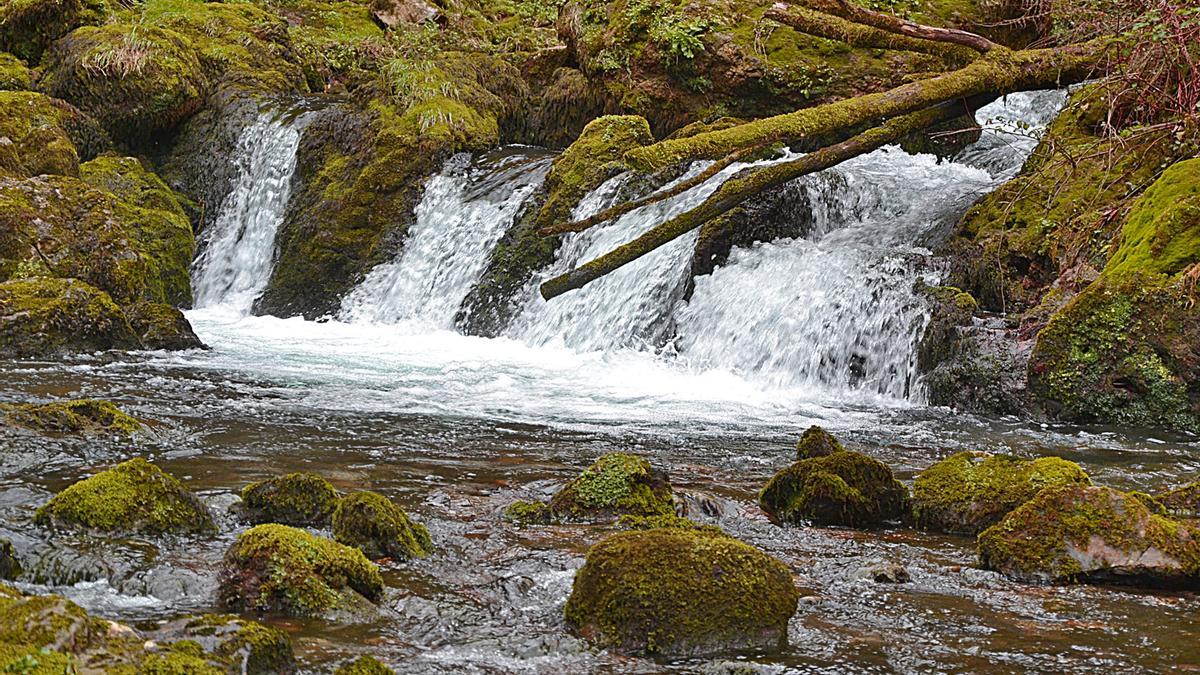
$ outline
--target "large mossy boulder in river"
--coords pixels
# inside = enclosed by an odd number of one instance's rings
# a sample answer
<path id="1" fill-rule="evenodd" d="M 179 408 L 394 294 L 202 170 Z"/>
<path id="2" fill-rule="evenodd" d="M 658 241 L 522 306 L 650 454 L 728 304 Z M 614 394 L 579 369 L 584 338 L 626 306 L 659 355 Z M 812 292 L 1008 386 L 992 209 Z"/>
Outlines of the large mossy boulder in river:
<path id="1" fill-rule="evenodd" d="M 1086 473 L 1075 463 L 1056 457 L 1045 457 L 1033 459 L 968 451 L 955 454 L 935 464 L 919 474 L 913 484 L 910 505 L 911 520 L 917 527 L 942 532 L 974 535 L 998 522 L 1007 514 L 1032 498 L 1044 488 L 1061 485 L 1089 485 L 1090 481 Z"/>
<path id="2" fill-rule="evenodd" d="M 875 527 L 900 518 L 904 512 L 908 491 L 894 476 L 890 468 L 881 462 L 860 453 L 843 450 L 832 454 L 800 460 L 774 475 L 760 493 L 759 504 L 774 522 L 859 527 Z"/>
<path id="3" fill-rule="evenodd" d="M 296 472 L 255 482 L 243 488 L 241 494 L 242 502 L 238 509 L 243 517 L 254 524 L 273 523 L 297 526 L 327 526 L 339 500 L 339 495 L 330 483 L 315 473 L 307 472 Z"/>
<path id="4" fill-rule="evenodd" d="M 122 411 L 111 402 L 91 399 L 77 399 L 40 404 L 22 404 L 18 405 L 0 404 L 0 427 L 9 426 L 45 432 L 82 434 L 87 433 L 109 433 L 125 436 L 132 435 L 143 428 L 141 422 Z"/>
<path id="5" fill-rule="evenodd" d="M 375 559 L 387 557 L 398 560 L 405 560 L 424 556 L 433 551 L 432 540 L 428 531 L 424 526 L 411 520 L 403 510 L 389 499 L 378 493 L 363 491 L 349 494 L 339 502 L 332 516 L 332 529 L 335 540 L 345 545 L 357 548 L 370 558 Z"/>
<path id="6" fill-rule="evenodd" d="M 258 525 L 243 533 L 226 553 L 221 574 L 219 597 L 224 605 L 235 611 L 258 612 L 300 617 L 317 617 L 359 612 L 383 594 L 383 582 L 377 567 L 358 550 L 296 528 L 275 524 Z"/>
<path id="7" fill-rule="evenodd" d="M 1138 585 L 1200 587 L 1200 531 L 1195 526 L 1153 513 L 1143 495 L 1121 492 L 1111 488 L 1080 485 L 1067 485 L 1046 489 L 978 536 L 979 558 L 984 567 L 1025 581 L 1108 583 Z"/>
<path id="8" fill-rule="evenodd" d="M 211 514 L 201 501 L 175 478 L 142 458 L 135 458 L 69 486 L 36 511 L 34 519 L 35 524 L 61 529 L 75 529 L 126 534 L 178 534 L 212 532 L 216 527 Z"/>
<path id="9" fill-rule="evenodd" d="M 84 282 L 73 279 L 37 277 L 0 282 L 0 358 L 52 357 L 73 353 L 87 353 L 117 349 L 124 350 L 139 349 L 140 343 L 125 315 L 108 294 Z"/>
<path id="10" fill-rule="evenodd" d="M 577 572 L 564 614 L 571 629 L 600 647 L 626 653 L 674 656 L 694 656 L 749 649 L 777 649 L 786 643 L 788 621 L 796 610 L 798 594 L 786 565 L 748 544 L 710 530 L 673 528 L 616 533 L 591 547 L 583 567 Z"/>
<path id="11" fill-rule="evenodd" d="M 610 522 L 624 515 L 639 516 L 675 515 L 671 484 L 665 472 L 654 469 L 646 458 L 624 453 L 612 453 L 603 456 L 555 494 L 549 503 L 549 514 L 551 519 L 562 522 Z"/>

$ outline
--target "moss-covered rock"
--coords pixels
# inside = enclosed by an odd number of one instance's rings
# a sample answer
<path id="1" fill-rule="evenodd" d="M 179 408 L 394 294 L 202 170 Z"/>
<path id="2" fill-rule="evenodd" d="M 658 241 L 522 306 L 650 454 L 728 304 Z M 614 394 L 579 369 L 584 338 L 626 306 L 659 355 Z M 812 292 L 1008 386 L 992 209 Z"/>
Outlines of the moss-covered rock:
<path id="1" fill-rule="evenodd" d="M 543 502 L 519 500 L 508 505 L 504 510 L 502 515 L 503 519 L 520 525 L 548 524 L 553 520 L 549 505 Z"/>
<path id="2" fill-rule="evenodd" d="M 565 610 L 566 622 L 575 632 L 602 647 L 622 652 L 670 655 L 698 655 L 745 649 L 775 649 L 786 643 L 787 623 L 796 608 L 798 595 L 786 565 L 757 549 L 728 536 L 703 530 L 657 529 L 617 533 L 592 546 L 583 567 L 578 571 Z"/>
<path id="3" fill-rule="evenodd" d="M 8 53 L 0 52 L 0 90 L 9 91 L 16 91 L 27 90 L 31 88 L 31 72 L 20 59 Z"/>
<path id="4" fill-rule="evenodd" d="M 422 525 L 411 520 L 407 514 L 390 500 L 380 494 L 364 491 L 349 494 L 339 502 L 332 516 L 332 529 L 335 539 L 340 543 L 358 548 L 368 557 L 374 559 L 386 557 L 401 560 L 425 556 L 434 549 L 428 530 Z"/>
<path id="5" fill-rule="evenodd" d="M 804 432 L 796 446 L 796 459 L 801 460 L 818 457 L 828 456 L 845 450 L 841 443 L 832 435 L 819 426 L 813 425 Z"/>
<path id="6" fill-rule="evenodd" d="M 804 459 L 775 474 L 759 494 L 759 505 L 777 523 L 812 523 L 818 525 L 838 525 L 856 527 L 874 527 L 899 518 L 903 515 L 907 494 L 906 488 L 894 478 L 891 469 L 881 462 L 860 453 L 841 451 L 830 455 Z"/>
<path id="7" fill-rule="evenodd" d="M 241 491 L 242 502 L 240 510 L 246 519 L 255 524 L 274 523 L 298 526 L 314 525 L 327 526 L 339 501 L 339 495 L 332 485 L 318 475 L 310 472 L 298 472 L 254 482 Z"/>
<path id="8" fill-rule="evenodd" d="M 122 312 L 108 294 L 84 282 L 76 280 L 37 277 L 0 282 L 0 355 L 9 358 L 46 357 L 120 349 L 136 349 L 141 346 Z"/>
<path id="9" fill-rule="evenodd" d="M 1153 513 L 1137 496 L 1104 487 L 1069 485 L 1048 488 L 979 535 L 978 542 L 982 566 L 1021 580 L 1037 581 L 1199 586 L 1200 582 L 1200 531 L 1193 526 Z"/>
<path id="10" fill-rule="evenodd" d="M 184 315 L 179 309 L 166 304 L 142 301 L 125 307 L 124 312 L 134 333 L 138 336 L 143 348 L 153 350 L 173 350 L 204 349 L 205 345 L 196 334 Z"/>
<path id="11" fill-rule="evenodd" d="M 0 405 L 0 425 L 8 425 L 46 432 L 63 433 L 111 433 L 128 436 L 140 431 L 143 425 L 135 418 L 123 412 L 111 402 L 91 399 L 78 399 L 41 404 Z"/>
<path id="12" fill-rule="evenodd" d="M 21 575 L 23 571 L 23 566 L 13 544 L 7 539 L 0 538 L 0 579 L 7 580 L 11 580 L 15 579 Z"/>
<path id="13" fill-rule="evenodd" d="M 333 675 L 395 675 L 395 671 L 383 664 L 373 657 L 369 656 L 362 656 L 352 662 L 339 667 Z"/>
<path id="14" fill-rule="evenodd" d="M 106 532 L 154 534 L 211 532 L 216 529 L 212 516 L 202 502 L 175 478 L 141 458 L 135 458 L 72 485 L 54 497 L 36 512 L 34 522 L 43 526 L 67 529 L 82 529 Z"/>
<path id="15" fill-rule="evenodd" d="M 603 456 L 555 494 L 548 505 L 555 520 L 570 522 L 600 522 L 611 521 L 623 515 L 646 516 L 675 514 L 671 485 L 665 472 L 653 468 L 647 460 L 639 456 L 623 453 L 613 453 Z"/>
<path id="16" fill-rule="evenodd" d="M 89 159 L 108 146 L 107 137 L 96 123 L 68 104 L 35 92 L 21 91 L 0 91 L 0 138 L 7 139 L 0 143 L 0 176 L 22 178 L 46 174 L 78 176 L 80 161 Z"/>
<path id="17" fill-rule="evenodd" d="M 295 662 L 291 638 L 286 632 L 257 622 L 230 615 L 207 615 L 189 617 L 169 623 L 161 628 L 159 633 L 172 640 L 186 639 L 198 645 L 219 662 L 233 667 L 234 672 L 250 675 L 270 675 L 294 672 Z"/>
<path id="18" fill-rule="evenodd" d="M 358 550 L 295 528 L 276 524 L 258 525 L 242 534 L 226 553 L 221 576 L 220 599 L 228 607 L 235 610 L 298 616 L 323 616 L 359 606 L 363 600 L 377 600 L 383 592 L 383 581 L 377 568 Z"/>
<path id="19" fill-rule="evenodd" d="M 910 505 L 911 520 L 918 527 L 942 532 L 974 535 L 998 522 L 1008 513 L 1033 497 L 1044 488 L 1062 485 L 1090 485 L 1088 475 L 1075 463 L 1056 457 L 1029 459 L 969 451 L 955 454 L 935 464 L 919 474 L 913 484 Z"/>
<path id="20" fill-rule="evenodd" d="M 580 135 L 554 162 L 539 192 L 493 249 L 480 280 L 471 290 L 458 313 L 457 322 L 469 334 L 495 337 L 506 327 L 517 308 L 514 299 L 536 273 L 554 261 L 560 239 L 539 236 L 538 230 L 544 227 L 569 221 L 574 209 L 585 196 L 606 180 L 626 169 L 622 157 L 627 150 L 649 144 L 654 140 L 646 120 L 639 116 L 603 116 L 589 122 Z"/>
<path id="21" fill-rule="evenodd" d="M 1155 499 L 1163 506 L 1166 511 L 1175 516 L 1189 518 L 1200 518 L 1200 481 L 1194 481 L 1187 484 L 1156 495 Z"/>
<path id="22" fill-rule="evenodd" d="M 9 0 L 0 7 L 0 51 L 9 52 L 32 63 L 36 63 L 44 51 L 51 43 L 77 26 L 100 23 L 106 16 L 107 4 L 100 0 Z"/>

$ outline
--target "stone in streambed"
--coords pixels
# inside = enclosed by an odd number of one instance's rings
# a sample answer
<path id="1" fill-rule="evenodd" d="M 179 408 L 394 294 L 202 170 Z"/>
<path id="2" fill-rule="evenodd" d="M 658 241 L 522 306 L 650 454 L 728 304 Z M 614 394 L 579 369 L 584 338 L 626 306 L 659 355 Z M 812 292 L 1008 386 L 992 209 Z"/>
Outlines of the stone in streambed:
<path id="1" fill-rule="evenodd" d="M 276 523 L 297 526 L 327 526 L 338 504 L 339 495 L 330 483 L 315 473 L 307 472 L 295 472 L 282 476 L 278 476 L 255 482 L 243 488 L 241 495 L 242 501 L 236 509 L 242 517 L 254 524 Z"/>
<path id="2" fill-rule="evenodd" d="M 611 453 L 603 456 L 555 494 L 548 504 L 517 502 L 506 508 L 505 518 L 520 523 L 576 522 L 593 523 L 611 522 L 623 516 L 674 516 L 675 508 L 671 485 L 665 472 L 653 468 L 645 458 L 625 453 Z"/>
<path id="3" fill-rule="evenodd" d="M 796 460 L 802 460 L 817 457 L 828 456 L 845 450 L 841 443 L 832 435 L 819 426 L 813 425 L 803 433 L 796 446 Z"/>
<path id="4" fill-rule="evenodd" d="M 0 428 L 6 426 L 23 428 L 43 432 L 80 434 L 101 433 L 110 433 L 123 436 L 130 436 L 143 428 L 142 422 L 122 411 L 111 402 L 91 399 L 78 399 L 40 404 L 0 404 Z"/>
<path id="5" fill-rule="evenodd" d="M 974 535 L 998 522 L 1008 513 L 1033 497 L 1045 487 L 1070 484 L 1089 485 L 1090 481 L 1086 473 L 1075 463 L 1056 457 L 1029 459 L 969 451 L 955 454 L 933 465 L 918 475 L 913 485 L 910 506 L 910 518 L 915 527 L 942 532 Z"/>
<path id="6" fill-rule="evenodd" d="M 832 454 L 804 459 L 775 474 L 759 494 L 759 504 L 774 522 L 859 527 L 874 527 L 901 518 L 907 498 L 907 489 L 894 478 L 891 469 L 881 462 L 860 453 L 841 450 Z"/>
<path id="7" fill-rule="evenodd" d="M 798 594 L 786 565 L 757 549 L 723 534 L 706 530 L 678 529 L 653 529 L 616 533 L 590 548 L 584 566 L 578 571 L 565 610 L 566 621 L 573 631 L 597 645 L 624 653 L 687 656 L 713 654 L 731 650 L 779 648 L 786 642 L 787 622 L 796 610 Z"/>
<path id="8" fill-rule="evenodd" d="M 395 671 L 383 664 L 373 657 L 369 656 L 362 656 L 352 662 L 340 667 L 335 671 L 334 675 L 396 675 Z"/>
<path id="9" fill-rule="evenodd" d="M 425 556 L 433 550 L 432 540 L 427 529 L 422 525 L 411 520 L 407 514 L 390 500 L 377 493 L 364 491 L 350 494 L 339 502 L 332 518 L 333 537 L 340 543 L 358 548 L 368 557 L 374 559 L 387 557 L 402 560 Z"/>

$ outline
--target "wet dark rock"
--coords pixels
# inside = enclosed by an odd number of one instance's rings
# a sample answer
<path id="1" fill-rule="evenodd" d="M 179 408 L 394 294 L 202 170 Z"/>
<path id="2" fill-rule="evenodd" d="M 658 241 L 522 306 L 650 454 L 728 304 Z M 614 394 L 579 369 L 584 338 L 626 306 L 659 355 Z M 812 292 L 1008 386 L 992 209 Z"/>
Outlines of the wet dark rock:
<path id="1" fill-rule="evenodd" d="M 788 621 L 796 609 L 798 594 L 787 567 L 773 557 L 731 537 L 705 530 L 659 529 L 617 533 L 591 547 L 584 565 L 577 573 L 565 611 L 566 621 L 573 631 L 600 647 L 625 653 L 685 656 L 713 654 L 740 649 L 776 649 L 786 644 Z"/>
<path id="2" fill-rule="evenodd" d="M 803 433 L 796 446 L 796 459 L 801 460 L 832 455 L 845 450 L 841 443 L 832 435 L 819 426 L 813 425 Z"/>
<path id="3" fill-rule="evenodd" d="M 359 548 L 368 558 L 376 559 L 385 557 L 400 560 L 422 557 L 433 551 L 433 544 L 428 531 L 424 526 L 411 520 L 407 514 L 392 501 L 380 494 L 365 491 L 350 493 L 338 503 L 332 517 L 332 528 L 335 540 L 342 544 Z"/>
<path id="4" fill-rule="evenodd" d="M 336 490 L 323 478 L 311 472 L 296 472 L 259 481 L 246 486 L 241 493 L 242 502 L 234 509 L 240 517 L 254 524 L 275 523 L 297 526 L 327 526 L 338 504 L 339 496 Z"/>
<path id="5" fill-rule="evenodd" d="M 1109 583 L 1130 585 L 1200 587 L 1200 530 L 1194 525 L 1155 514 L 1138 496 L 1105 487 L 1068 485 L 1048 488 L 978 536 L 980 561 L 984 567 L 1024 581 Z"/>
<path id="6" fill-rule="evenodd" d="M 1056 457 L 1031 459 L 969 451 L 956 454 L 935 464 L 919 474 L 913 484 L 910 505 L 910 520 L 916 527 L 943 532 L 974 535 L 1000 521 L 1003 517 L 1047 487 L 1072 484 L 1089 485 L 1090 481 L 1086 473 L 1075 463 Z"/>
<path id="7" fill-rule="evenodd" d="M 865 578 L 877 583 L 885 583 L 896 584 L 907 583 L 911 581 L 911 577 L 907 569 L 901 564 L 894 562 L 880 562 L 861 568 L 857 573 L 860 578 Z"/>
<path id="8" fill-rule="evenodd" d="M 140 345 L 124 314 L 108 294 L 84 282 L 73 279 L 37 277 L 0 282 L 0 357 L 13 358 L 48 357 L 77 353 L 89 353 L 116 349 L 129 350 L 138 349 Z"/>
<path id="9" fill-rule="evenodd" d="M 325 617 L 350 618 L 371 612 L 371 601 L 380 599 L 384 584 L 377 568 L 358 550 L 296 528 L 275 524 L 258 525 L 242 534 L 226 553 L 221 574 L 220 600 L 229 609 L 301 617 Z"/>
<path id="10" fill-rule="evenodd" d="M 1168 511 L 1173 515 L 1181 517 L 1192 518 L 1200 517 L 1200 481 L 1194 481 L 1180 487 L 1156 495 L 1157 501 Z"/>
<path id="11" fill-rule="evenodd" d="M 548 505 L 543 506 L 527 502 L 519 502 L 509 507 L 505 514 L 508 519 L 525 523 L 548 522 L 611 522 L 622 516 L 676 516 L 671 486 L 666 472 L 654 468 L 643 457 L 622 453 L 612 453 L 603 456 L 555 494 Z"/>
<path id="12" fill-rule="evenodd" d="M 11 541 L 7 539 L 0 539 L 0 579 L 7 580 L 11 580 L 15 579 L 21 575 L 23 571 L 23 567 L 17 554 L 16 550 Z"/>
<path id="13" fill-rule="evenodd" d="M 91 399 L 78 399 L 41 404 L 0 404 L 0 428 L 7 426 L 18 427 L 44 432 L 81 434 L 94 433 L 109 433 L 126 436 L 134 434 L 143 428 L 142 423 L 122 411 L 111 402 Z"/>
<path id="14" fill-rule="evenodd" d="M 352 662 L 340 667 L 335 671 L 334 675 L 396 675 L 395 671 L 383 664 L 372 656 L 362 656 Z"/>
<path id="15" fill-rule="evenodd" d="M 42 526 L 63 529 L 78 529 L 130 534 L 135 533 L 151 534 L 211 532 L 217 528 L 207 508 L 175 478 L 141 458 L 135 458 L 72 485 L 54 497 L 36 512 L 33 522 Z"/>
<path id="16" fill-rule="evenodd" d="M 859 527 L 878 527 L 903 515 L 908 490 L 895 479 L 890 468 L 881 462 L 857 452 L 842 451 L 829 455 L 800 460 L 773 476 L 759 495 L 759 505 L 774 522 Z"/>
<path id="17" fill-rule="evenodd" d="M 288 634 L 278 629 L 232 615 L 209 614 L 196 617 L 190 617 L 169 622 L 154 632 L 153 636 L 160 640 L 186 640 L 196 643 L 205 651 L 234 666 L 237 672 L 247 675 L 272 675 L 293 673 L 295 669 L 295 659 L 291 639 Z"/>

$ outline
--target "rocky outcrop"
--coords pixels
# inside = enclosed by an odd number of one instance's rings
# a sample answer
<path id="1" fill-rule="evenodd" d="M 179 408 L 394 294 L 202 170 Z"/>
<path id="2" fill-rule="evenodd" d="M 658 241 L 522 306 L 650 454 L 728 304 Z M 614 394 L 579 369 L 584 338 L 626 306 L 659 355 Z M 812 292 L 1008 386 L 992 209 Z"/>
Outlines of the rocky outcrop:
<path id="1" fill-rule="evenodd" d="M 571 629 L 598 646 L 626 653 L 672 656 L 694 656 L 749 649 L 776 649 L 786 644 L 788 621 L 796 609 L 798 594 L 787 567 L 769 555 L 726 535 L 704 530 L 654 529 L 614 534 L 591 547 L 583 567 L 577 572 L 564 614 Z"/>
<path id="2" fill-rule="evenodd" d="M 1034 497 L 1043 489 L 1054 486 L 1091 484 L 1087 474 L 1076 464 L 1057 457 L 1031 459 L 969 451 L 955 454 L 935 464 L 919 474 L 913 484 L 910 505 L 911 520 L 916 527 L 943 532 L 974 535 L 998 522 L 1007 514 Z"/>
<path id="3" fill-rule="evenodd" d="M 34 523 L 47 527 L 130 534 L 198 533 L 215 531 L 216 526 L 206 506 L 175 478 L 141 458 L 136 458 L 71 485 L 36 511 Z"/>
<path id="4" fill-rule="evenodd" d="M 342 544 L 358 548 L 370 559 L 389 558 L 401 561 L 425 556 L 434 550 L 429 531 L 422 525 L 411 520 L 407 513 L 384 496 L 373 492 L 362 491 L 349 494 L 339 502 L 332 516 L 332 529 L 335 540 Z"/>
<path id="5" fill-rule="evenodd" d="M 1021 580 L 1052 582 L 1078 582 L 1200 587 L 1200 531 L 1193 526 L 1153 513 L 1139 496 L 1104 487 L 1069 485 L 1046 489 L 978 536 L 979 553 L 982 566 Z"/>
<path id="6" fill-rule="evenodd" d="M 1185 485 L 1166 491 L 1155 496 L 1159 503 L 1171 514 L 1175 516 L 1189 518 L 1200 518 L 1200 481 L 1194 481 Z"/>

